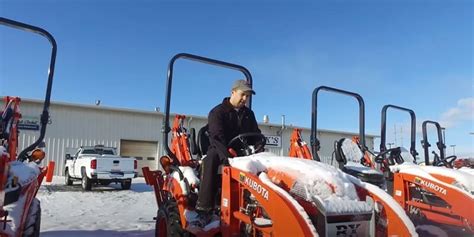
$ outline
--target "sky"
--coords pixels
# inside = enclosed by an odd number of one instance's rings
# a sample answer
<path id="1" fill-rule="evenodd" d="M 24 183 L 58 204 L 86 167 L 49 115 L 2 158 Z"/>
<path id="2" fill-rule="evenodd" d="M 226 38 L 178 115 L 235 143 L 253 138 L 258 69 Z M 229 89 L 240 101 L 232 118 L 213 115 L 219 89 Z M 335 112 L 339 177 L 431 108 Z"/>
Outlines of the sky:
<path id="1" fill-rule="evenodd" d="M 417 116 L 417 149 L 420 154 L 421 122 L 425 120 L 438 121 L 445 128 L 447 155 L 474 156 L 474 115 L 473 36 L 474 2 L 465 0 L 449 1 L 377 1 L 373 0 L 351 1 L 230 1 L 96 1 L 80 0 L 12 1 L 0 0 L 0 16 L 35 25 L 48 30 L 56 39 L 58 48 L 52 100 L 81 104 L 94 104 L 99 98 L 102 106 L 152 111 L 157 107 L 164 111 L 166 81 L 168 62 L 175 54 L 185 52 L 242 65 L 252 73 L 255 92 L 252 107 L 259 122 L 267 114 L 271 123 L 280 123 L 283 114 L 287 125 L 310 127 L 312 95 L 314 89 L 323 85 L 359 93 L 365 100 L 366 134 L 380 135 L 381 110 L 384 105 L 391 104 L 413 109 Z M 0 95 L 16 95 L 26 98 L 43 99 L 51 47 L 46 40 L 35 35 L 1 26 L 0 31 Z M 244 76 L 239 72 L 179 59 L 175 65 L 170 112 L 206 116 L 209 110 L 230 94 L 231 82 Z M 355 132 L 359 131 L 357 100 L 341 95 L 322 92 L 318 98 L 318 128 Z M 409 147 L 409 114 L 390 110 L 387 122 L 387 141 Z M 429 141 L 433 146 L 436 142 L 434 129 L 430 128 Z"/>

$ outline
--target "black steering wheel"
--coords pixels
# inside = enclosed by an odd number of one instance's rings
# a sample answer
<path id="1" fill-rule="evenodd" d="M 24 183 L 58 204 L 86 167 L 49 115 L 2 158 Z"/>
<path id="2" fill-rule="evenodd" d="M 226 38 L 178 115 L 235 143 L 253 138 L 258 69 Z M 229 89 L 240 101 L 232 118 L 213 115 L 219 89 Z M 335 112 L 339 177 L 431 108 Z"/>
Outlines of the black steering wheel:
<path id="1" fill-rule="evenodd" d="M 385 151 L 378 154 L 375 158 L 375 162 L 383 164 L 386 167 L 397 164 L 402 164 L 404 161 L 403 157 L 401 155 L 401 148 L 399 147 L 394 147 L 396 148 L 391 148 Z M 388 157 L 387 155 L 388 153 Z"/>
<path id="2" fill-rule="evenodd" d="M 444 166 L 448 168 L 453 168 L 454 166 L 454 162 L 457 158 L 458 157 L 454 155 L 446 157 L 442 159 L 439 156 L 435 151 L 432 151 L 435 157 L 433 164 L 435 166 Z"/>
<path id="3" fill-rule="evenodd" d="M 265 136 L 260 133 L 242 133 L 244 134 L 240 134 L 232 139 L 231 140 L 228 144 L 228 148 L 231 148 L 235 150 L 237 154 L 237 156 L 246 156 L 258 153 L 264 150 L 264 146 L 266 145 L 266 140 Z"/>

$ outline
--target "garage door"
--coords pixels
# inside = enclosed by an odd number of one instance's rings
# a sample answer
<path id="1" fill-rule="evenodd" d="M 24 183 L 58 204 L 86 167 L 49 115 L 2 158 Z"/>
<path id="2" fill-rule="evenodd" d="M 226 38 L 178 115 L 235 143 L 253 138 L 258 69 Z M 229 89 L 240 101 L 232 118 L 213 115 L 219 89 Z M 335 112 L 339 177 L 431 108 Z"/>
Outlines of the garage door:
<path id="1" fill-rule="evenodd" d="M 142 167 L 148 166 L 152 170 L 156 170 L 157 164 L 156 158 L 157 152 L 157 141 L 145 141 L 125 140 L 121 140 L 120 147 L 120 152 L 121 156 L 128 157 L 136 157 L 137 161 L 139 176 L 143 176 L 142 173 Z"/>

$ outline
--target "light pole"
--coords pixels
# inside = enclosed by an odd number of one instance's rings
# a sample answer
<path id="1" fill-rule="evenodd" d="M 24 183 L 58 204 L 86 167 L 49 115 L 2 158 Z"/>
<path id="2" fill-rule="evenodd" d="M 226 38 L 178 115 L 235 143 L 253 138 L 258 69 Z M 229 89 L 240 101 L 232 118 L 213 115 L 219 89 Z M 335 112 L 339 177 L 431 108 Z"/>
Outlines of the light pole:
<path id="1" fill-rule="evenodd" d="M 451 145 L 449 146 L 453 148 L 453 155 L 455 155 L 455 149 L 456 145 Z"/>
<path id="2" fill-rule="evenodd" d="M 388 143 L 386 144 L 390 147 L 388 148 L 391 149 L 393 147 L 391 146 L 395 144 L 393 143 Z"/>

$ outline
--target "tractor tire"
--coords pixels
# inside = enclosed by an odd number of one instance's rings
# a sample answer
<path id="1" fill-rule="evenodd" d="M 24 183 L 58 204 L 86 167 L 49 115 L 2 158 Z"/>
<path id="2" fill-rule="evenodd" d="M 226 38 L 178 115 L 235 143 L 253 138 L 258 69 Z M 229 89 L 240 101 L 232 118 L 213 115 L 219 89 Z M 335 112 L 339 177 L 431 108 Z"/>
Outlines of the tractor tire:
<path id="1" fill-rule="evenodd" d="M 159 208 L 156 219 L 155 234 L 156 237 L 187 237 L 191 236 L 190 233 L 185 231 L 182 227 L 181 223 L 178 209 L 176 201 L 172 199 L 167 201 Z"/>
<path id="2" fill-rule="evenodd" d="M 69 174 L 69 172 L 66 168 L 65 175 L 65 185 L 69 186 L 73 185 L 73 181 Z"/>
<path id="3" fill-rule="evenodd" d="M 85 191 L 90 191 L 92 187 L 92 183 L 90 179 L 89 179 L 85 173 L 83 173 L 82 176 L 82 180 L 81 185 L 82 183 L 82 189 Z"/>
<path id="4" fill-rule="evenodd" d="M 129 190 L 131 186 L 132 180 L 130 179 L 125 179 L 127 180 L 123 180 L 121 183 L 121 186 L 123 190 Z"/>
<path id="5" fill-rule="evenodd" d="M 25 222 L 25 226 L 23 232 L 23 237 L 38 237 L 40 236 L 41 216 L 41 210 L 40 201 L 36 198 L 34 198 L 29 209 L 26 221 Z"/>

